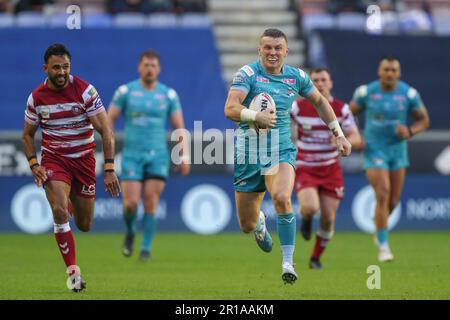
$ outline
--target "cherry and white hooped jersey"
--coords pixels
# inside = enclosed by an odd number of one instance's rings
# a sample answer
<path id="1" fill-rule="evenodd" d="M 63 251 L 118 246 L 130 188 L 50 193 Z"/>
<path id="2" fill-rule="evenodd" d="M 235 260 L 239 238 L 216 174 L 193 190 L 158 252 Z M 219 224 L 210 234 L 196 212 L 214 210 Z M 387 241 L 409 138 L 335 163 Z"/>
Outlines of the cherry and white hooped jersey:
<path id="1" fill-rule="evenodd" d="M 291 116 L 297 124 L 298 136 L 297 144 L 298 150 L 296 162 L 297 167 L 302 166 L 315 167 L 328 166 L 338 162 L 338 151 L 332 140 L 332 133 L 320 117 L 312 103 L 305 99 L 295 100 L 292 106 Z M 329 101 L 332 108 L 344 132 L 345 133 L 353 130 L 357 127 L 354 118 L 347 104 L 337 99 L 331 97 Z"/>
<path id="2" fill-rule="evenodd" d="M 92 85 L 81 79 L 75 76 L 69 75 L 69 84 L 63 89 L 59 91 L 50 89 L 46 84 L 48 79 L 31 93 L 28 98 L 27 105 L 25 112 L 25 121 L 33 125 L 40 126 L 42 130 L 42 150 L 55 154 L 71 158 L 77 158 L 87 154 L 95 150 L 94 129 L 88 118 L 96 115 L 101 112 L 106 112 L 98 93 Z"/>

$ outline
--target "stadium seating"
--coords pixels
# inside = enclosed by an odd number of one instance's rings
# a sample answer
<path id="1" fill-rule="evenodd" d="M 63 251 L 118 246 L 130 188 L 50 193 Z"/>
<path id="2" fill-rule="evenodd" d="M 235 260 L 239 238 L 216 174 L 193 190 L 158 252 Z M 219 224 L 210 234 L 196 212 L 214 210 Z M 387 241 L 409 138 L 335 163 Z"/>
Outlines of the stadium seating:
<path id="1" fill-rule="evenodd" d="M 433 15 L 434 29 L 435 33 L 438 35 L 450 35 L 450 10 L 442 10 L 438 11 L 435 11 Z"/>
<path id="2" fill-rule="evenodd" d="M 184 13 L 180 18 L 180 25 L 184 27 L 207 27 L 211 26 L 211 21 L 208 15 L 203 13 Z"/>
<path id="3" fill-rule="evenodd" d="M 316 14 L 311 14 L 303 16 L 302 21 L 303 30 L 305 33 L 309 33 L 315 29 L 331 29 L 336 27 L 336 19 L 333 15 L 325 13 L 314 13 Z"/>
<path id="4" fill-rule="evenodd" d="M 124 27 L 128 28 L 133 27 L 144 27 L 146 23 L 146 15 L 142 13 L 120 13 L 116 15 L 115 15 L 113 19 L 113 25 L 116 27 L 122 28 Z"/>
<path id="5" fill-rule="evenodd" d="M 41 13 L 37 12 L 29 12 L 23 11 L 25 12 L 19 12 L 16 17 L 16 26 L 21 27 L 45 27 L 47 24 L 47 20 L 45 16 Z"/>
<path id="6" fill-rule="evenodd" d="M 337 26 L 339 29 L 346 30 L 365 30 L 366 26 L 366 21 L 367 17 L 365 14 L 356 12 L 342 12 L 337 15 Z"/>
<path id="7" fill-rule="evenodd" d="M 153 13 L 148 16 L 146 23 L 147 26 L 152 27 L 177 27 L 178 25 L 178 20 L 177 16 L 173 13 Z"/>
<path id="8" fill-rule="evenodd" d="M 112 26 L 113 24 L 113 20 L 111 15 L 104 13 L 91 13 L 89 14 L 83 14 L 82 17 L 82 26 L 88 28 L 108 28 Z"/>
<path id="9" fill-rule="evenodd" d="M 14 20 L 15 22 L 14 15 L 7 13 L 0 13 L 0 28 L 11 27 L 14 25 Z"/>

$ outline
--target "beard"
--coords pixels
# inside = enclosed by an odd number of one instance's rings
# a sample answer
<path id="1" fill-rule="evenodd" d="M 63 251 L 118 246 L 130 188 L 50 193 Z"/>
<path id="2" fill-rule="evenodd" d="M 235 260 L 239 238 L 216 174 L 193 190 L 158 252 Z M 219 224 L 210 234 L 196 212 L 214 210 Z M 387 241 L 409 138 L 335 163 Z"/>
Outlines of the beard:
<path id="1" fill-rule="evenodd" d="M 61 88 L 65 87 L 68 81 L 69 77 L 68 75 L 66 76 L 52 77 L 50 76 L 48 77 L 52 84 L 57 88 Z M 61 84 L 62 83 L 57 80 L 60 78 L 64 78 L 64 82 Z"/>

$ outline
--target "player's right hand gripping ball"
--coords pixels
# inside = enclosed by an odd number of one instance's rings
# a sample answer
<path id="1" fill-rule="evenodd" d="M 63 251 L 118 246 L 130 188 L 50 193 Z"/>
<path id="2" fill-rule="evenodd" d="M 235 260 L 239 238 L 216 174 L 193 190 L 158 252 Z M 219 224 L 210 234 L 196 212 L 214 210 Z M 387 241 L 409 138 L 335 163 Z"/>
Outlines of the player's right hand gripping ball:
<path id="1" fill-rule="evenodd" d="M 249 106 L 249 109 L 259 112 L 261 112 L 267 109 L 272 110 L 273 110 L 276 115 L 276 107 L 274 99 L 268 94 L 266 93 L 261 93 L 259 94 L 253 98 Z M 257 123 L 255 122 L 250 124 L 250 128 L 254 129 L 261 134 L 262 133 L 267 133 L 270 129 L 271 128 L 263 129 L 259 128 Z"/>

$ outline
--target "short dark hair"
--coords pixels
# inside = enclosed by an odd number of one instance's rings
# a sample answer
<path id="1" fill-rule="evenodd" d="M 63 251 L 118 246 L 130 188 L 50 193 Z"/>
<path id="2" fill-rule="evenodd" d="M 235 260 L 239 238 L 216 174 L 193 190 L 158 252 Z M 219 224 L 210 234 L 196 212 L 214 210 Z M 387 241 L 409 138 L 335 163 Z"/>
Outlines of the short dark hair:
<path id="1" fill-rule="evenodd" d="M 396 56 L 392 55 L 386 55 L 382 57 L 379 62 L 381 63 L 382 61 L 386 60 L 390 62 L 397 61 L 400 63 L 399 57 L 398 59 Z"/>
<path id="2" fill-rule="evenodd" d="M 158 53 L 154 50 L 153 49 L 149 49 L 141 54 L 140 57 L 139 62 L 140 62 L 145 58 L 153 59 L 157 59 L 160 64 L 160 57 Z"/>
<path id="3" fill-rule="evenodd" d="M 319 67 L 317 68 L 313 68 L 310 72 L 310 74 L 323 72 L 323 71 L 328 73 L 331 79 L 331 73 L 329 69 L 325 67 Z"/>
<path id="4" fill-rule="evenodd" d="M 264 31 L 260 38 L 266 37 L 277 38 L 284 38 L 287 44 L 288 41 L 286 36 L 281 30 L 274 28 L 270 28 L 265 30 Z"/>
<path id="5" fill-rule="evenodd" d="M 64 45 L 62 44 L 56 43 L 58 44 L 53 44 L 47 48 L 47 49 L 44 55 L 44 59 L 45 63 L 49 63 L 48 62 L 49 57 L 53 55 L 56 56 L 62 56 L 66 55 L 69 59 L 69 61 L 71 60 L 71 56 L 70 53 Z"/>

